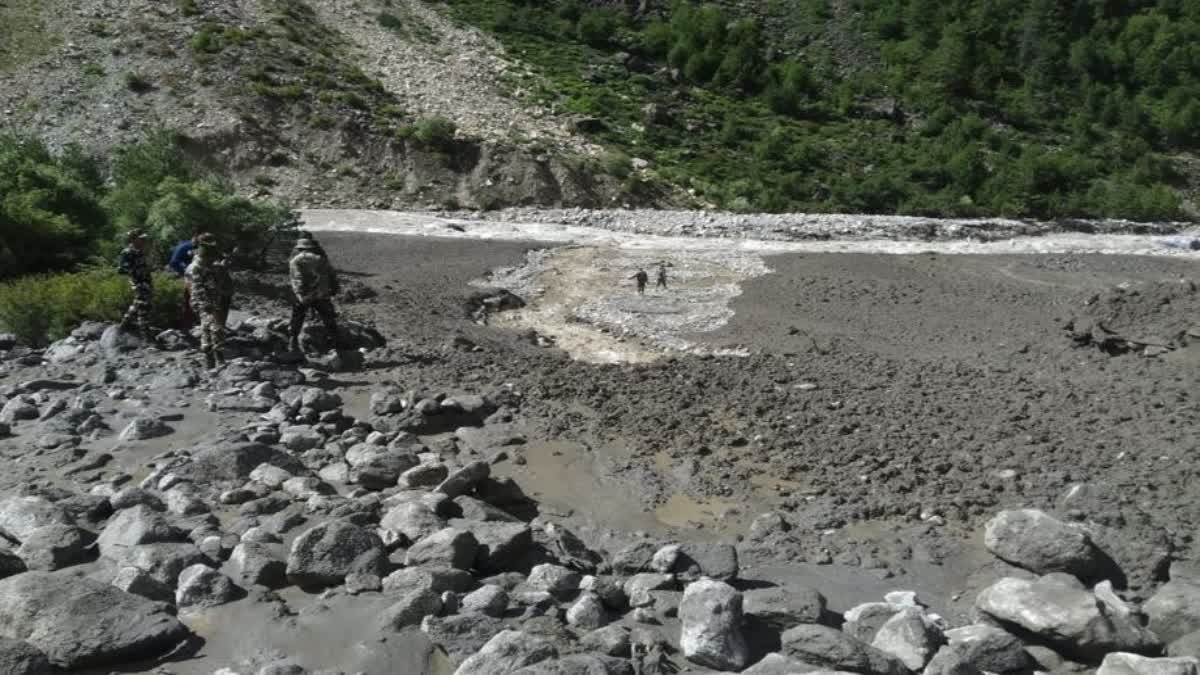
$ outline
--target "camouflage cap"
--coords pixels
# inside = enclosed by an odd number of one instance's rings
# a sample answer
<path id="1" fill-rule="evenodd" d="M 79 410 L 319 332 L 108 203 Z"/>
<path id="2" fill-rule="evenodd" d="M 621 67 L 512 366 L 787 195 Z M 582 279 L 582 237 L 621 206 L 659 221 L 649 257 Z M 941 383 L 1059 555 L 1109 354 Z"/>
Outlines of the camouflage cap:
<path id="1" fill-rule="evenodd" d="M 148 234 L 143 230 L 135 230 L 128 233 L 127 240 L 132 242 L 133 241 L 143 239 L 148 239 Z"/>
<path id="2" fill-rule="evenodd" d="M 295 250 L 299 251 L 302 250 L 311 250 L 313 251 L 320 250 L 319 244 L 314 240 L 310 238 L 299 238 L 295 245 Z"/>
<path id="3" fill-rule="evenodd" d="M 217 246 L 217 239 L 211 234 L 205 233 L 196 238 L 196 245 L 201 248 L 211 248 Z"/>

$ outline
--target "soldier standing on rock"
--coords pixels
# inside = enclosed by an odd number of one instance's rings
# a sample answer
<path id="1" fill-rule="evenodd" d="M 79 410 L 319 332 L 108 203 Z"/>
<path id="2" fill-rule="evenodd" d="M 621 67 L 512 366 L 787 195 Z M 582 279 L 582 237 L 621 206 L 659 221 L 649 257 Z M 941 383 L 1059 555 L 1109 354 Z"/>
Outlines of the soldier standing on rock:
<path id="1" fill-rule="evenodd" d="M 312 237 L 302 236 L 295 245 L 295 252 L 289 263 L 290 281 L 295 298 L 292 310 L 290 333 L 290 348 L 294 351 L 300 351 L 299 337 L 309 310 L 315 310 L 321 318 L 330 340 L 337 341 L 337 329 L 336 314 L 332 300 L 337 283 L 336 274 L 320 246 Z"/>
<path id="2" fill-rule="evenodd" d="M 145 256 L 145 246 L 148 236 L 144 231 L 130 232 L 127 238 L 128 245 L 120 254 L 118 265 L 119 272 L 129 277 L 133 293 L 132 302 L 120 324 L 122 328 L 128 330 L 132 327 L 136 328 L 143 338 L 149 340 L 153 338 L 150 325 L 150 313 L 152 306 L 153 282 Z"/>
<path id="3" fill-rule="evenodd" d="M 211 369 L 224 364 L 224 345 L 227 299 L 232 296 L 232 280 L 224 260 L 218 259 L 215 237 L 204 235 L 197 239 L 196 255 L 187 271 L 191 284 L 191 299 L 194 311 L 200 317 L 201 345 L 207 367 Z"/>
<path id="4" fill-rule="evenodd" d="M 666 263 L 660 262 L 657 270 L 656 287 L 665 290 L 667 289 L 667 272 Z"/>
<path id="5" fill-rule="evenodd" d="M 644 295 L 646 287 L 648 283 L 648 275 L 644 269 L 639 269 L 637 273 L 630 278 L 636 281 L 638 295 Z"/>

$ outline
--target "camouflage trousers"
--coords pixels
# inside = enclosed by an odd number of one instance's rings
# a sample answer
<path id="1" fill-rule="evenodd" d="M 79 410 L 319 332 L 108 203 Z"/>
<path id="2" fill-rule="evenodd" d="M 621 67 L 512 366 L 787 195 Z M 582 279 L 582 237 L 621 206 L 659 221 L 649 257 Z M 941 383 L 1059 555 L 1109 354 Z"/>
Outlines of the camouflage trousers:
<path id="1" fill-rule="evenodd" d="M 219 356 L 223 354 L 225 341 L 225 316 L 219 311 L 209 311 L 203 308 L 195 307 L 195 311 L 199 318 L 201 348 L 205 353 L 210 351 Z"/>
<path id="2" fill-rule="evenodd" d="M 152 287 L 148 284 L 135 284 L 133 286 L 133 299 L 121 323 L 124 328 L 134 327 L 146 337 L 150 337 L 150 317 L 152 305 Z"/>

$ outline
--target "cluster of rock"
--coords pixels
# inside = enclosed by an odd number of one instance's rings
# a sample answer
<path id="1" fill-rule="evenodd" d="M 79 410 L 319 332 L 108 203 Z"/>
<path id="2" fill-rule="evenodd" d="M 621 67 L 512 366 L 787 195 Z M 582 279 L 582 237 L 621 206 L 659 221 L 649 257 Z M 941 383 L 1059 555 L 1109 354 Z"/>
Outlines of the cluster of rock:
<path id="1" fill-rule="evenodd" d="M 519 396 L 506 389 L 482 395 L 433 394 L 385 387 L 371 395 L 367 420 L 347 414 L 340 396 L 296 364 L 238 359 L 214 374 L 178 370 L 146 391 L 197 388 L 211 411 L 252 414 L 253 422 L 219 440 L 154 456 L 145 477 L 98 471 L 111 455 L 86 455 L 63 472 L 91 486 L 85 494 L 43 484 L 29 494 L 0 497 L 0 663 L 16 674 L 103 667 L 163 656 L 192 638 L 185 619 L 238 601 L 275 607 L 282 618 L 294 612 L 278 592 L 288 587 L 380 605 L 374 640 L 407 631 L 421 634 L 445 651 L 460 675 L 662 674 L 686 661 L 695 669 L 765 675 L 835 671 L 865 675 L 964 675 L 1078 671 L 1098 668 L 1105 675 L 1200 675 L 1200 566 L 1175 562 L 1168 581 L 1143 603 L 1123 589 L 1122 571 L 1097 542 L 1096 531 L 1031 510 L 1000 512 L 986 527 L 985 546 L 1011 568 L 975 596 L 972 623 L 954 626 L 905 590 L 835 613 L 816 589 L 767 585 L 742 578 L 738 547 L 728 544 L 639 540 L 606 551 L 542 516 L 515 482 L 492 472 L 523 440 L 511 427 Z M 122 392 L 118 370 L 110 384 L 38 379 L 0 388 L 0 433 L 16 431 L 43 448 L 74 448 L 102 434 L 133 441 L 172 432 L 166 420 L 148 414 L 114 424 L 116 417 L 96 401 L 147 392 Z M 116 339 L 101 327 L 75 337 L 83 347 L 73 358 L 107 364 Z M 304 672 L 293 662 L 267 659 L 230 665 L 222 674 Z M 752 541 L 787 525 L 778 514 L 766 514 L 750 528 Z"/>
<path id="2" fill-rule="evenodd" d="M 1120 285 L 1088 298 L 1078 314 L 1064 326 L 1069 336 L 1080 346 L 1092 346 L 1112 356 L 1133 353 L 1148 357 L 1162 356 L 1175 350 L 1200 346 L 1200 323 L 1195 318 L 1200 308 L 1200 289 L 1194 281 L 1182 280 L 1175 281 Z"/>
<path id="3" fill-rule="evenodd" d="M 87 321 L 66 337 L 51 344 L 37 356 L 52 364 L 88 365 L 101 362 L 139 351 L 147 346 L 141 339 L 113 325 Z M 254 361 L 279 360 L 304 361 L 304 355 L 288 351 L 288 323 L 285 319 L 244 316 L 234 318 L 229 322 L 225 344 L 227 359 L 244 358 Z M 311 365 L 333 371 L 357 369 L 363 365 L 362 351 L 384 347 L 387 341 L 373 327 L 344 319 L 339 325 L 338 350 L 307 358 Z M 194 349 L 198 343 L 198 336 L 175 329 L 167 329 L 155 337 L 156 345 L 168 351 Z M 306 324 L 301 336 L 301 343 L 307 345 L 334 345 L 322 325 L 311 322 Z"/>

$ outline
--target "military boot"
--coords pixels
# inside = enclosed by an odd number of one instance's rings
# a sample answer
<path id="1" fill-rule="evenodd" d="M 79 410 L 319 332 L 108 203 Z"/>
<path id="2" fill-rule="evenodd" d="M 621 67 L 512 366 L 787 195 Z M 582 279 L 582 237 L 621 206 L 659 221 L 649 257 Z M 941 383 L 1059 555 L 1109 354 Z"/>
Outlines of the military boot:
<path id="1" fill-rule="evenodd" d="M 295 352 L 301 352 L 301 347 L 298 336 L 294 336 L 290 338 L 289 347 L 290 351 Z"/>
<path id="2" fill-rule="evenodd" d="M 213 352 L 214 361 L 217 366 L 225 366 L 226 361 L 223 350 L 218 349 L 214 349 Z"/>
<path id="3" fill-rule="evenodd" d="M 211 349 L 206 349 L 208 350 L 204 350 L 204 355 L 206 366 L 206 368 L 211 370 L 216 368 L 217 364 L 217 360 L 215 355 Z"/>

